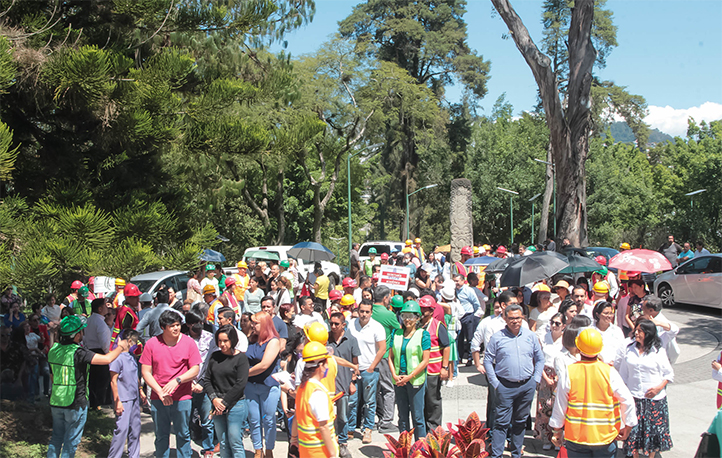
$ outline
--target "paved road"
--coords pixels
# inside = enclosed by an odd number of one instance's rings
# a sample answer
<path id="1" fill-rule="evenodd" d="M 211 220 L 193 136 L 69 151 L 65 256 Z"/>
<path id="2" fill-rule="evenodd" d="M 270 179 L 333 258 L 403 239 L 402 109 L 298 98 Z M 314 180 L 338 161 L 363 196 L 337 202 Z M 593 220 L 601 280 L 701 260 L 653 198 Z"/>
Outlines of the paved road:
<path id="1" fill-rule="evenodd" d="M 711 379 L 711 362 L 719 353 L 722 348 L 722 316 L 718 310 L 689 306 L 679 306 L 664 312 L 669 319 L 679 325 L 681 329 L 678 339 L 682 352 L 675 366 L 675 383 L 668 385 L 668 398 L 670 414 L 671 430 L 674 447 L 671 451 L 661 454 L 665 458 L 687 458 L 694 455 L 699 441 L 700 433 L 707 429 L 715 413 L 716 382 Z M 466 417 L 475 410 L 483 420 L 486 407 L 486 389 L 479 374 L 471 368 L 463 367 L 455 387 L 442 387 L 444 424 Z M 386 442 L 383 435 L 373 432 L 373 444 L 361 445 L 360 435 L 348 445 L 353 457 L 382 457 Z M 153 457 L 154 439 L 152 421 L 149 415 L 143 414 L 143 431 L 141 439 L 141 457 Z M 525 457 L 543 457 L 556 456 L 555 452 L 546 452 L 541 449 L 541 444 L 528 433 L 525 443 Z M 287 444 L 284 433 L 279 432 L 275 457 L 287 456 Z M 244 443 L 248 457 L 253 457 L 251 441 L 246 439 Z M 193 443 L 194 455 L 197 455 L 198 447 Z M 171 457 L 175 457 L 175 450 L 171 450 Z M 175 439 L 171 436 L 171 448 Z"/>

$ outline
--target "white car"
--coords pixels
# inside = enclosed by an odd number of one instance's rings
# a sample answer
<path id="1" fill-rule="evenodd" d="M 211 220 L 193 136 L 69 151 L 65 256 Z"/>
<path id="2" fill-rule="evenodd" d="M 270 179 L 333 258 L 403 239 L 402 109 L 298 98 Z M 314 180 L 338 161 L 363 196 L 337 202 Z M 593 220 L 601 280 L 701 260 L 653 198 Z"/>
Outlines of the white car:
<path id="1" fill-rule="evenodd" d="M 289 260 L 288 252 L 292 247 L 290 244 L 285 246 L 267 246 L 251 247 L 246 249 L 243 256 L 243 260 L 246 261 L 252 257 L 246 254 L 256 251 L 259 252 L 266 252 L 278 256 L 278 261 Z M 304 277 L 308 277 L 308 274 L 312 272 L 314 263 L 307 260 L 300 259 L 296 259 L 299 270 Z M 321 265 L 322 269 L 326 275 L 333 272 L 340 276 L 340 269 L 338 265 L 332 262 L 326 261 L 321 261 Z M 265 260 L 270 259 L 259 256 L 256 260 Z"/>
<path id="2" fill-rule="evenodd" d="M 388 241 L 372 241 L 361 244 L 359 251 L 359 258 L 362 264 L 365 260 L 369 259 L 368 250 L 372 247 L 376 248 L 377 256 L 379 256 L 383 253 L 391 254 L 392 251 L 401 252 L 405 246 L 404 242 Z"/>
<path id="3" fill-rule="evenodd" d="M 722 254 L 699 255 L 673 269 L 658 276 L 654 283 L 654 292 L 662 300 L 665 307 L 672 306 L 676 302 L 718 308 L 722 308 Z"/>

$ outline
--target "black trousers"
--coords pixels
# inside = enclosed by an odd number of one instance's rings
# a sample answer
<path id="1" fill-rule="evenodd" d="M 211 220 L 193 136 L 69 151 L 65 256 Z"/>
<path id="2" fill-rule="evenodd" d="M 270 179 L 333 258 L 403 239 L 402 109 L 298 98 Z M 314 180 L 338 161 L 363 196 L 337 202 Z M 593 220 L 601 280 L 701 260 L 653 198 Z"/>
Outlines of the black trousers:
<path id="1" fill-rule="evenodd" d="M 110 375 L 109 366 L 105 365 L 91 365 L 89 369 L 88 388 L 89 398 L 88 396 L 89 407 L 94 408 L 103 405 L 111 404 L 112 398 L 110 387 Z M 105 354 L 104 350 L 97 348 L 90 350 L 99 354 Z"/>
<path id="2" fill-rule="evenodd" d="M 462 328 L 457 340 L 458 361 L 459 366 L 464 358 L 469 359 L 471 358 L 470 347 L 476 327 L 475 326 L 476 320 L 473 313 L 468 313 L 462 317 L 460 321 Z"/>

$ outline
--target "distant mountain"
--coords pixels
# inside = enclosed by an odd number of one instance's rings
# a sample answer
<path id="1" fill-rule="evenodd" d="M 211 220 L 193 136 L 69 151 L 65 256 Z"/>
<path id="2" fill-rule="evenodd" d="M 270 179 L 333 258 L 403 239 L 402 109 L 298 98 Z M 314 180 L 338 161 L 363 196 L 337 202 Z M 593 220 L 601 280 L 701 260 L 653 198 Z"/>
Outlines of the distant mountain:
<path id="1" fill-rule="evenodd" d="M 625 122 L 621 121 L 617 122 L 614 122 L 610 127 L 611 134 L 615 141 L 615 143 L 635 143 L 635 138 L 632 130 Z M 668 141 L 673 141 L 673 137 L 660 131 L 656 128 L 650 131 L 650 136 L 648 142 L 650 144 L 662 143 Z"/>

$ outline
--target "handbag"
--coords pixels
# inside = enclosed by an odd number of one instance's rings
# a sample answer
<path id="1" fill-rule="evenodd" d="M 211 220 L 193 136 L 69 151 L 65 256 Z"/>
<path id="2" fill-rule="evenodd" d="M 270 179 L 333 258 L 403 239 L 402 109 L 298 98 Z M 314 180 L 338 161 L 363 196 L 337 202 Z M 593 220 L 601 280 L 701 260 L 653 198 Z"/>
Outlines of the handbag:
<path id="1" fill-rule="evenodd" d="M 715 458 L 720 457 L 720 447 L 718 439 L 716 434 L 712 434 L 707 432 L 702 433 L 700 442 L 694 458 Z"/>

